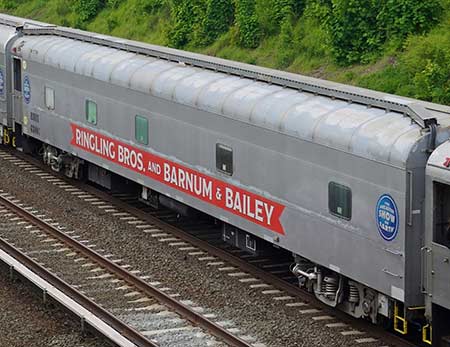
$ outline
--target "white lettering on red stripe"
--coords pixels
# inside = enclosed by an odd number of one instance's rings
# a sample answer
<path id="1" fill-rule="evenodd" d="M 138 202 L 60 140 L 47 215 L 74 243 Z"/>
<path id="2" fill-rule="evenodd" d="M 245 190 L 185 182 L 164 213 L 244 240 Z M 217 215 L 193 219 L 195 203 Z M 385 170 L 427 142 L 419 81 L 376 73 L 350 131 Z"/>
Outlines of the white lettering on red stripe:
<path id="1" fill-rule="evenodd" d="M 214 178 L 177 163 L 130 145 L 85 128 L 72 124 L 72 145 L 85 151 L 143 175 L 201 200 L 266 228 L 274 232 L 284 235 L 284 231 L 280 219 L 285 207 L 280 204 L 228 183 Z"/>

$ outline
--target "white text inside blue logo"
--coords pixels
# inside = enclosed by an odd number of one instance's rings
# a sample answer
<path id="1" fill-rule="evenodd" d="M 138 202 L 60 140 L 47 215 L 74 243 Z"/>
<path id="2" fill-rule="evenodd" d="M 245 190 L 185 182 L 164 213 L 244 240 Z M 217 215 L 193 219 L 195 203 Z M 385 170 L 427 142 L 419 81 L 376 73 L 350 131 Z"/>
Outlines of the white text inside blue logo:
<path id="1" fill-rule="evenodd" d="M 377 207 L 377 213 L 376 211 L 377 223 L 378 229 L 380 234 L 385 240 L 390 241 L 394 239 L 397 236 L 399 223 L 398 222 L 398 210 L 396 205 L 393 199 L 388 195 L 384 195 L 378 200 Z"/>

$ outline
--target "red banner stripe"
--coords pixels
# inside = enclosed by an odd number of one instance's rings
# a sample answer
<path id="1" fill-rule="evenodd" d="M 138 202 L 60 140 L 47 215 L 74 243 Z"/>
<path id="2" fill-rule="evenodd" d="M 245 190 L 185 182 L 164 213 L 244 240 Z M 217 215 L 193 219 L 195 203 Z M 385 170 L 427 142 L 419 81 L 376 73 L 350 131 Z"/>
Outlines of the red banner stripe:
<path id="1" fill-rule="evenodd" d="M 75 124 L 71 124 L 72 134 L 71 145 L 78 148 L 162 183 L 177 190 L 185 193 L 266 228 L 281 235 L 285 234 L 280 221 L 285 206 L 277 203 L 258 195 L 222 181 L 203 174 L 189 168 L 116 140 Z"/>

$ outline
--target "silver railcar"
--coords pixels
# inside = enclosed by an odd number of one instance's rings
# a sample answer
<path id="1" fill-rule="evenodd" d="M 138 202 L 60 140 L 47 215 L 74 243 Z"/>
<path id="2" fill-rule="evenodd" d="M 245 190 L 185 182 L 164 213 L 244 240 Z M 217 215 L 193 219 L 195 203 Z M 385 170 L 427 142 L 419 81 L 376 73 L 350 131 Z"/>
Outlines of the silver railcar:
<path id="1" fill-rule="evenodd" d="M 426 219 L 425 234 L 426 243 L 422 250 L 422 256 L 424 268 L 424 282 L 423 287 L 426 298 L 427 315 L 430 323 L 429 328 L 433 327 L 432 331 L 433 341 L 440 341 L 442 346 L 450 347 L 450 328 L 449 324 L 450 318 L 450 170 L 450 142 L 447 141 L 436 149 L 429 158 L 426 170 Z"/>
<path id="2" fill-rule="evenodd" d="M 76 178 L 83 167 L 87 167 L 88 178 L 109 188 L 114 186 L 114 174 L 140 184 L 142 198 L 152 203 L 165 202 L 183 212 L 187 205 L 223 221 L 223 238 L 253 254 L 272 244 L 293 253 L 293 273 L 298 276 L 300 284 L 308 288 L 323 302 L 372 321 L 391 320 L 399 333 L 407 334 L 409 321 L 422 322 L 425 302 L 422 263 L 425 217 L 425 168 L 431 152 L 449 138 L 450 110 L 446 107 L 313 79 L 291 74 L 66 28 L 56 27 L 0 15 L 1 68 L 0 105 L 6 141 L 14 136 L 22 148 L 38 143 L 43 148 L 43 159 L 55 170 Z M 426 342 L 428 322 L 423 323 Z"/>

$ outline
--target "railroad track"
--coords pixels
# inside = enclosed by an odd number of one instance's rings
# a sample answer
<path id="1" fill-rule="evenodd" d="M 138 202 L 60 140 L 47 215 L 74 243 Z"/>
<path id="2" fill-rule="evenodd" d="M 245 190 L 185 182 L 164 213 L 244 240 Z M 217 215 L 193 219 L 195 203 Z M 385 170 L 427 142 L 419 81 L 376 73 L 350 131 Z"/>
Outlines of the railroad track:
<path id="1" fill-rule="evenodd" d="M 0 191 L 0 247 L 4 259 L 11 265 L 19 263 L 66 296 L 64 301 L 73 301 L 95 315 L 96 320 L 88 315 L 83 317 L 93 326 L 99 326 L 99 331 L 108 337 L 120 332 L 121 337 L 112 340 L 120 345 L 153 347 L 162 346 L 231 346 L 248 347 L 252 345 L 196 311 L 195 307 L 191 307 L 177 300 L 153 284 L 127 270 L 124 266 L 119 265 L 120 261 L 103 256 L 69 235 L 75 231 L 67 231 L 58 223 L 51 223 L 30 206 L 25 206 L 8 193 Z M 105 328 L 99 321 L 104 322 L 110 329 Z M 27 271 L 21 274 L 27 277 Z"/>
<path id="2" fill-rule="evenodd" d="M 237 250 L 224 245 L 216 239 L 220 229 L 208 222 L 191 222 L 177 218 L 175 214 L 169 211 L 154 211 L 141 204 L 133 197 L 126 194 L 113 196 L 92 187 L 76 182 L 69 181 L 53 173 L 49 173 L 42 165 L 31 159 L 16 153 L 2 152 L 0 157 L 9 161 L 29 172 L 35 174 L 71 194 L 105 212 L 110 213 L 112 217 L 133 225 L 137 230 L 161 242 L 177 248 L 180 252 L 185 252 L 187 257 L 195 257 L 217 271 L 227 274 L 230 278 L 245 284 L 256 290 L 261 291 L 262 297 L 270 296 L 275 300 L 286 307 L 298 309 L 302 314 L 310 315 L 312 320 L 323 323 L 324 329 L 338 329 L 337 333 L 352 338 L 354 345 L 371 346 L 411 346 L 415 345 L 360 320 L 356 320 L 340 312 L 335 311 L 320 303 L 311 295 L 301 290 L 293 284 L 293 278 L 288 272 L 287 264 L 273 262 L 269 259 L 248 256 Z"/>

